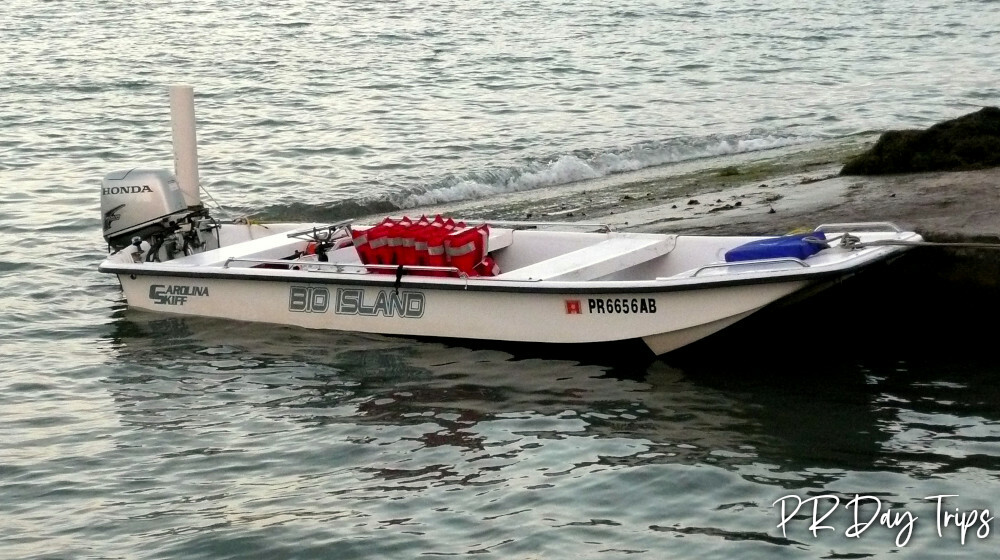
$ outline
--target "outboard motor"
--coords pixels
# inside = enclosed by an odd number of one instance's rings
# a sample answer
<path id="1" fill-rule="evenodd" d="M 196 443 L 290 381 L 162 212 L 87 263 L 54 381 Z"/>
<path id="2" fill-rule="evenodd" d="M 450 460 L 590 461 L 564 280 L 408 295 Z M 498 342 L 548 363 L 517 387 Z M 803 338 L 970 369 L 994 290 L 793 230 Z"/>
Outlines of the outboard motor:
<path id="1" fill-rule="evenodd" d="M 187 215 L 188 209 L 176 180 L 167 170 L 133 170 L 113 172 L 105 176 L 102 183 L 101 210 L 103 217 L 103 234 L 106 241 L 115 251 L 132 244 L 133 237 L 148 238 L 158 235 L 173 233 L 177 221 Z"/>
<path id="2" fill-rule="evenodd" d="M 102 182 L 101 210 L 103 218 L 103 235 L 113 253 L 133 245 L 129 252 L 144 260 L 166 260 L 206 249 L 204 234 L 208 234 L 215 227 L 215 223 L 203 207 L 189 207 L 173 175 L 165 170 L 134 169 L 109 173 Z"/>

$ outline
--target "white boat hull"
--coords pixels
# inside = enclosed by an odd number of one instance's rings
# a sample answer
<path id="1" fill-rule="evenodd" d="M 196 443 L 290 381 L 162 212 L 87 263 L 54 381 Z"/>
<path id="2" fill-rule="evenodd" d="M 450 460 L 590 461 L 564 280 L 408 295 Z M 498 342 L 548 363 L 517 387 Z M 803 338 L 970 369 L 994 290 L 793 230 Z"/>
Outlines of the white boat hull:
<path id="1" fill-rule="evenodd" d="M 136 262 L 113 255 L 99 269 L 117 274 L 130 307 L 157 312 L 279 324 L 307 328 L 422 337 L 538 343 L 581 344 L 641 340 L 658 356 L 712 334 L 789 295 L 846 276 L 905 249 L 891 246 L 826 250 L 806 261 L 785 258 L 733 263 L 718 260 L 727 249 L 754 238 L 681 237 L 646 234 L 551 234 L 539 232 L 498 231 L 497 260 L 507 272 L 491 277 L 449 277 L 420 275 L 420 270 L 375 271 L 360 264 L 351 245 L 333 251 L 327 263 L 282 257 L 305 243 L 286 233 L 262 233 L 246 226 L 218 233 L 220 248 L 163 262 Z M 915 233 L 893 232 L 870 234 L 868 239 L 920 239 Z"/>
<path id="2" fill-rule="evenodd" d="M 548 343 L 590 343 L 643 339 L 653 352 L 660 355 L 713 333 L 776 300 L 802 289 L 809 283 L 805 280 L 669 291 L 615 290 L 591 292 L 549 290 L 543 292 L 438 289 L 402 281 L 398 289 L 391 285 L 369 286 L 323 282 L 238 280 L 147 275 L 119 275 L 120 280 L 130 307 L 157 312 L 279 324 L 310 328 L 398 335 Z"/>

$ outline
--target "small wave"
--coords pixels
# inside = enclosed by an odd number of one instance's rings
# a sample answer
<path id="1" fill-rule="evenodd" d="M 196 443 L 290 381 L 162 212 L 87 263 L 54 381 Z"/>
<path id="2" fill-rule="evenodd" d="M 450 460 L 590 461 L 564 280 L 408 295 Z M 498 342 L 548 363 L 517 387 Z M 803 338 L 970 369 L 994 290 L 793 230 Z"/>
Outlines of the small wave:
<path id="1" fill-rule="evenodd" d="M 684 138 L 661 142 L 648 142 L 622 149 L 602 152 L 579 152 L 557 156 L 547 161 L 528 162 L 524 166 L 492 170 L 447 178 L 423 191 L 406 194 L 396 204 L 401 208 L 405 208 L 472 199 L 480 199 L 502 194 L 560 185 L 666 164 L 703 158 L 763 150 L 804 143 L 812 139 L 794 136 L 766 134 L 712 136 L 694 139 Z"/>
<path id="2" fill-rule="evenodd" d="M 814 139 L 808 137 L 759 133 L 741 136 L 733 135 L 696 138 L 681 138 L 659 142 L 646 142 L 618 150 L 596 151 L 579 150 L 571 154 L 556 155 L 544 161 L 528 161 L 522 165 L 503 168 L 495 168 L 459 175 L 450 175 L 423 189 L 390 188 L 380 185 L 382 193 L 360 198 L 343 199 L 320 203 L 276 203 L 253 214 L 255 218 L 265 221 L 303 221 L 332 222 L 364 216 L 397 213 L 411 208 L 470 200 L 484 200 L 510 193 L 570 184 L 677 162 L 763 150 L 804 143 Z"/>

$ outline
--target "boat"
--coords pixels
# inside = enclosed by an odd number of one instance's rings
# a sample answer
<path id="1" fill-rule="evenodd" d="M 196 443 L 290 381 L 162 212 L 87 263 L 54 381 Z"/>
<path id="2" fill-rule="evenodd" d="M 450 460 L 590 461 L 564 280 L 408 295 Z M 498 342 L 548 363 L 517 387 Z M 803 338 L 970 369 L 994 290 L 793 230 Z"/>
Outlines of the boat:
<path id="1" fill-rule="evenodd" d="M 601 225 L 457 220 L 442 216 L 390 217 L 369 222 L 259 224 L 244 220 L 218 220 L 201 204 L 193 144 L 193 117 L 174 125 L 175 170 L 131 169 L 109 173 L 102 181 L 101 210 L 109 255 L 99 266 L 99 272 L 117 275 L 129 307 L 155 312 L 279 324 L 307 328 L 415 337 L 583 345 L 639 339 L 658 356 L 706 337 L 780 300 L 830 285 L 871 266 L 894 259 L 922 238 L 887 222 L 823 224 L 808 232 L 783 236 L 710 236 L 628 232 Z"/>

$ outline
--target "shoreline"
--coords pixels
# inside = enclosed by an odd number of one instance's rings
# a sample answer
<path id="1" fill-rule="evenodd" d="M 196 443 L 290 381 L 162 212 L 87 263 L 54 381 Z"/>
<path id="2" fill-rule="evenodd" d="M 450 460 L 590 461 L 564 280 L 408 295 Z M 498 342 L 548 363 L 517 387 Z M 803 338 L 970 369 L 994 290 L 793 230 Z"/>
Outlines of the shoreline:
<path id="1" fill-rule="evenodd" d="M 810 230 L 823 223 L 887 221 L 921 234 L 927 242 L 983 242 L 1000 244 L 1000 168 L 877 176 L 839 176 L 844 160 L 872 146 L 878 135 L 870 134 L 762 151 L 741 153 L 659 166 L 587 181 L 495 196 L 489 199 L 456 202 L 410 209 L 400 213 L 412 215 L 440 213 L 471 220 L 504 220 L 606 224 L 623 231 L 715 235 L 779 235 L 798 230 Z M 970 290 L 995 302 L 1000 295 L 1000 251 L 991 249 L 951 248 L 914 250 L 906 255 L 899 276 L 912 285 L 913 295 Z"/>
<path id="2" fill-rule="evenodd" d="M 872 134 L 780 148 L 680 162 L 574 183 L 500 195 L 490 199 L 453 202 L 404 210 L 403 214 L 443 213 L 467 219 L 514 220 L 605 223 L 621 230 L 697 234 L 775 235 L 832 222 L 891 221 L 935 241 L 992 240 L 1000 242 L 1000 168 L 878 176 L 839 176 L 844 160 L 870 147 L 878 137 Z"/>
<path id="3" fill-rule="evenodd" d="M 744 234 L 779 234 L 805 227 L 811 228 L 821 223 L 841 222 L 889 221 L 922 234 L 929 241 L 949 241 L 972 240 L 1000 242 L 1000 168 L 971 171 L 939 172 L 883 176 L 838 176 L 840 165 L 819 170 L 825 174 L 814 179 L 811 174 L 798 174 L 772 178 L 767 189 L 756 190 L 746 184 L 735 191 L 720 191 L 719 194 L 746 191 L 748 196 L 770 191 L 772 198 L 756 205 L 727 209 L 712 215 L 718 207 L 676 219 L 661 208 L 646 209 L 645 214 L 656 218 L 647 222 L 651 231 L 679 230 L 687 233 Z"/>
<path id="4" fill-rule="evenodd" d="M 400 211 L 404 214 L 445 214 L 472 219 L 585 222 L 599 220 L 620 229 L 633 229 L 664 221 L 672 221 L 710 211 L 718 212 L 716 200 L 726 199 L 736 207 L 775 200 L 785 195 L 770 187 L 785 187 L 790 179 L 796 183 L 814 181 L 835 174 L 843 160 L 862 151 L 875 142 L 875 134 L 757 151 L 750 151 L 678 162 L 571 183 L 495 195 L 490 198 L 441 203 Z M 706 203 L 698 212 L 682 207 L 699 197 Z M 679 213 L 670 211 L 675 204 Z"/>

